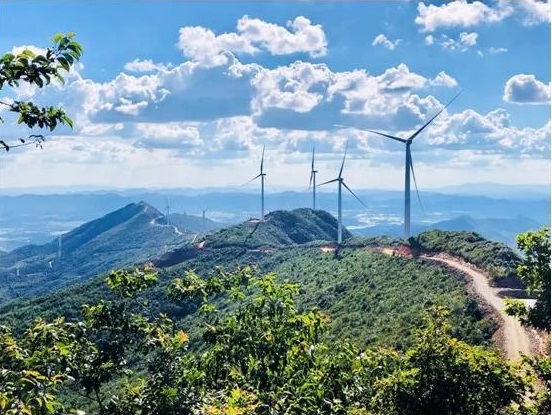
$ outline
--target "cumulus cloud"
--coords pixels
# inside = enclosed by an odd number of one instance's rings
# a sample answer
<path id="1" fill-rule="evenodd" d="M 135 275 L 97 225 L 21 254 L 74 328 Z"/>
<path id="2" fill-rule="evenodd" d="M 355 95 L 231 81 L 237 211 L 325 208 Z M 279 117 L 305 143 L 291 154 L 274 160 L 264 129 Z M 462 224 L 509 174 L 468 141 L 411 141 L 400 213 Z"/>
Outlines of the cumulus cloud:
<path id="1" fill-rule="evenodd" d="M 550 101 L 550 85 L 547 85 L 540 81 L 532 74 L 519 74 L 509 78 L 505 85 L 504 90 L 503 100 L 507 102 L 522 104 L 548 104 Z"/>
<path id="2" fill-rule="evenodd" d="M 150 59 L 146 60 L 136 59 L 134 61 L 128 62 L 124 65 L 124 70 L 131 72 L 152 72 L 161 70 L 165 70 L 171 66 L 159 63 L 155 63 Z"/>
<path id="3" fill-rule="evenodd" d="M 297 53 L 307 53 L 312 57 L 319 57 L 327 54 L 327 43 L 325 34 L 321 25 L 313 25 L 310 20 L 302 16 L 298 16 L 292 21 L 287 22 L 287 28 L 245 15 L 237 21 L 237 33 L 225 33 L 217 35 L 211 30 L 199 26 L 181 28 L 179 32 L 179 39 L 177 45 L 185 56 L 206 67 L 225 65 L 231 60 L 231 54 L 242 54 L 253 55 L 262 49 L 274 55 L 285 55 Z"/>
<path id="4" fill-rule="evenodd" d="M 433 35 L 427 35 L 424 39 L 424 43 L 427 45 L 433 45 L 435 40 Z"/>
<path id="5" fill-rule="evenodd" d="M 387 38 L 384 34 L 378 34 L 374 39 L 372 43 L 372 46 L 381 45 L 387 49 L 391 50 L 395 50 L 401 41 L 401 39 L 391 40 Z"/>
<path id="6" fill-rule="evenodd" d="M 492 23 L 501 21 L 512 14 L 514 10 L 512 6 L 504 2 L 493 5 L 487 5 L 480 1 L 469 2 L 466 0 L 456 0 L 438 5 L 427 5 L 421 1 L 417 8 L 418 14 L 414 22 L 419 25 L 424 32 L 433 32 L 442 27 L 473 27 L 485 23 Z"/>
<path id="7" fill-rule="evenodd" d="M 415 20 L 423 32 L 434 32 L 439 29 L 457 27 L 466 28 L 499 22 L 511 17 L 519 17 L 522 23 L 527 26 L 550 22 L 550 0 L 495 0 L 491 2 L 460 0 L 456 0 L 437 5 L 433 4 L 427 5 L 423 2 L 418 2 L 417 13 Z"/>
<path id="8" fill-rule="evenodd" d="M 450 38 L 443 34 L 440 43 L 443 49 L 453 51 L 465 52 L 466 51 L 477 44 L 478 34 L 474 32 L 469 33 L 467 32 L 462 32 L 457 39 Z"/>

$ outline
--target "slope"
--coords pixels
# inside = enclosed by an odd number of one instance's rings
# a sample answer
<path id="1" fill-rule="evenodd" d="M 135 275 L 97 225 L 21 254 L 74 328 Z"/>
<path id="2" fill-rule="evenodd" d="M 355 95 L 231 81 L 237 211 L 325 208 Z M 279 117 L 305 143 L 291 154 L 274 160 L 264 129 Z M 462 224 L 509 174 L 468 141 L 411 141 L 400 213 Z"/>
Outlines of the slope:
<path id="1" fill-rule="evenodd" d="M 131 204 L 83 225 L 61 236 L 61 258 L 59 254 L 59 238 L 43 245 L 28 245 L 3 255 L 0 270 L 0 298 L 4 300 L 22 296 L 43 294 L 83 280 L 117 267 L 123 267 L 154 257 L 167 250 L 167 247 L 185 244 L 188 236 L 174 227 L 163 225 L 160 221 L 165 217 L 154 208 L 142 202 Z"/>
<path id="2" fill-rule="evenodd" d="M 336 339 L 348 337 L 360 345 L 390 345 L 400 348 L 407 347 L 411 342 L 414 331 L 418 328 L 424 308 L 433 304 L 444 305 L 452 309 L 456 335 L 473 343 L 481 344 L 489 341 L 494 327 L 493 323 L 487 320 L 475 301 L 466 294 L 463 279 L 423 260 L 388 256 L 364 247 L 379 244 L 381 240 L 362 239 L 357 245 L 354 239 L 337 254 L 323 250 L 311 243 L 300 245 L 295 242 L 303 238 L 308 242 L 322 238 L 327 226 L 330 237 L 335 231 L 335 219 L 326 213 L 306 209 L 292 212 L 275 212 L 265 224 L 270 225 L 244 245 L 243 239 L 231 238 L 225 246 L 223 236 L 239 234 L 250 227 L 247 223 L 207 237 L 205 241 L 214 241 L 218 245 L 201 249 L 189 247 L 186 259 L 172 267 L 161 270 L 160 283 L 145 294 L 152 316 L 162 312 L 183 321 L 193 339 L 203 323 L 193 304 L 174 305 L 166 299 L 165 290 L 173 278 L 193 269 L 202 276 L 207 276 L 217 267 L 222 266 L 230 270 L 243 265 L 255 265 L 261 273 L 276 272 L 284 279 L 290 279 L 301 284 L 303 289 L 298 299 L 302 307 L 318 307 L 328 313 L 332 320 L 328 336 Z M 110 296 L 100 277 L 90 282 L 38 298 L 21 300 L 0 308 L 1 318 L 21 328 L 38 314 L 52 319 L 58 315 L 65 315 L 69 318 L 77 317 L 82 303 L 93 303 Z M 306 226 L 309 232 L 292 232 L 292 218 Z M 251 247 L 273 245 L 273 249 L 252 249 Z M 221 310 L 226 309 L 227 305 L 221 304 Z"/>
<path id="3" fill-rule="evenodd" d="M 277 247 L 289 246 L 317 241 L 335 241 L 337 231 L 337 220 L 326 211 L 303 208 L 290 211 L 275 211 L 266 215 L 265 221 L 250 220 L 238 225 L 224 229 L 207 236 L 204 240 L 203 247 L 216 248 L 234 246 L 257 248 L 264 246 Z M 350 231 L 343 229 L 344 240 L 351 237 Z"/>

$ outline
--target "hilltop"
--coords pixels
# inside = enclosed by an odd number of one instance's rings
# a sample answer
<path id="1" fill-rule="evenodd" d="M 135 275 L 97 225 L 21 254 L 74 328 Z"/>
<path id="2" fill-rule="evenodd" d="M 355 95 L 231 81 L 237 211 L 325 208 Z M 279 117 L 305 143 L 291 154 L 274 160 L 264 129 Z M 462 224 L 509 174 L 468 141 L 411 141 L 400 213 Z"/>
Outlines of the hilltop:
<path id="1" fill-rule="evenodd" d="M 156 209 L 143 202 L 130 204 L 93 221 L 84 224 L 66 233 L 61 235 L 61 259 L 59 255 L 59 237 L 43 245 L 28 245 L 3 254 L 0 270 L 0 298 L 9 299 L 22 296 L 43 294 L 106 272 L 113 268 L 129 266 L 156 256 L 165 251 L 170 247 L 185 244 L 190 236 L 176 227 L 164 225 L 164 215 Z"/>
<path id="2" fill-rule="evenodd" d="M 330 213 L 320 210 L 315 210 L 304 208 L 289 211 L 275 211 L 267 214 L 264 221 L 252 219 L 235 226 L 226 228 L 207 236 L 203 241 L 203 247 L 216 248 L 236 246 L 251 248 L 268 247 L 278 247 L 298 245 L 316 241 L 332 241 L 336 240 L 337 221 Z M 343 231 L 343 240 L 351 238 L 351 234 L 345 227 Z"/>

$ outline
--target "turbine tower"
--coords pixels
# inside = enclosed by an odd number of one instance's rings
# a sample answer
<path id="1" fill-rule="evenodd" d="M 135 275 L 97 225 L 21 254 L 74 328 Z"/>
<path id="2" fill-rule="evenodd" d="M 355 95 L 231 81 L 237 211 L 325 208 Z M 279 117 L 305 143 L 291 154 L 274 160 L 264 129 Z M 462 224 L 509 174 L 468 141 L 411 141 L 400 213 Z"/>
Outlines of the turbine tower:
<path id="1" fill-rule="evenodd" d="M 368 208 L 366 204 L 348 187 L 344 180 L 342 176 L 345 161 L 347 153 L 348 143 L 347 142 L 343 159 L 341 167 L 337 178 L 327 181 L 318 186 L 321 186 L 335 182 L 338 182 L 338 219 L 337 242 L 340 246 L 342 242 L 342 232 L 343 228 L 342 223 L 342 186 L 346 188 L 362 205 Z"/>
<path id="2" fill-rule="evenodd" d="M 170 211 L 170 204 L 168 199 L 166 196 L 165 201 L 166 203 L 165 210 L 166 224 L 169 225 L 170 225 L 170 217 L 169 219 Z"/>
<path id="3" fill-rule="evenodd" d="M 404 208 L 404 239 L 408 239 L 410 235 L 411 204 L 410 199 L 410 174 L 411 172 L 414 183 L 418 199 L 421 205 L 421 200 L 419 194 L 413 166 L 410 146 L 415 138 L 432 122 L 460 95 L 462 91 L 460 91 L 440 110 L 416 131 L 406 139 L 394 136 L 380 132 L 371 130 L 366 130 L 366 131 L 394 140 L 406 144 L 405 165 L 405 185 Z"/>
<path id="4" fill-rule="evenodd" d="M 312 185 L 313 199 L 313 205 L 312 209 L 315 210 L 316 208 L 316 175 L 319 171 L 315 170 L 314 164 L 315 152 L 315 148 L 313 147 L 312 155 L 311 172 L 309 183 L 309 190 Z"/>
<path id="5" fill-rule="evenodd" d="M 202 223 L 203 233 L 206 234 L 206 213 L 208 209 L 203 209 L 202 212 Z"/>
<path id="6" fill-rule="evenodd" d="M 244 184 L 245 185 L 255 180 L 260 177 L 261 179 L 261 221 L 264 221 L 265 204 L 264 195 L 264 185 L 266 173 L 264 173 L 264 160 L 265 146 L 263 146 L 262 156 L 261 160 L 260 169 L 260 173 L 256 176 L 254 177 Z"/>

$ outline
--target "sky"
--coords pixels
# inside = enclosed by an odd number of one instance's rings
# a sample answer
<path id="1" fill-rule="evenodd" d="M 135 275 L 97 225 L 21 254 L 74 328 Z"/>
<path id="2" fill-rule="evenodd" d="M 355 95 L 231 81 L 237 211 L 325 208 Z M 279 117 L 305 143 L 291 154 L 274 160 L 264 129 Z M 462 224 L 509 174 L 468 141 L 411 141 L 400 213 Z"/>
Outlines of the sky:
<path id="1" fill-rule="evenodd" d="M 0 101 L 30 100 L 39 104 L 62 106 L 74 121 L 74 128 L 63 127 L 47 134 L 43 149 L 28 146 L 0 154 L 0 188 L 51 186 L 152 187 L 170 188 L 237 187 L 257 174 L 264 145 L 268 190 L 292 189 L 304 190 L 308 187 L 312 152 L 315 147 L 319 182 L 336 177 L 348 141 L 344 178 L 354 189 L 401 189 L 404 181 L 405 145 L 371 133 L 367 129 L 408 138 L 458 93 L 462 93 L 412 143 L 412 158 L 420 190 L 477 182 L 512 184 L 550 184 L 550 4 L 543 0 L 504 0 L 472 1 L 458 0 L 449 2 L 385 1 L 209 2 L 75 2 L 0 2 L 0 35 L 2 52 L 18 52 L 27 48 L 39 53 L 50 47 L 53 34 L 73 32 L 84 48 L 83 58 L 66 77 L 65 85 L 53 84 L 41 90 L 27 85 L 0 90 Z M 9 144 L 37 131 L 20 127 L 4 105 L 0 107 L 2 139 Z"/>

